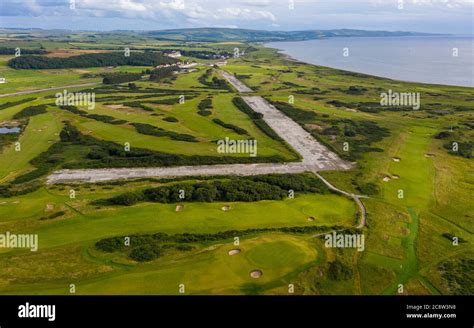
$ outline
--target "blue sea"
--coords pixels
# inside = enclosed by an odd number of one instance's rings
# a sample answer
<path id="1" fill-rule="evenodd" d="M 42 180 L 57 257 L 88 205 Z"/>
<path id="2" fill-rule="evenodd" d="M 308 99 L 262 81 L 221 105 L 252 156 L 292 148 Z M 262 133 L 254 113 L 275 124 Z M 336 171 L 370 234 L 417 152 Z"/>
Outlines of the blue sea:
<path id="1" fill-rule="evenodd" d="M 266 43 L 267 47 L 275 48 L 295 59 L 308 63 L 405 81 L 450 85 L 474 87 L 474 40 L 472 36 L 466 37 L 430 36 L 428 37 L 355 37 L 333 38 L 304 41 Z M 347 56 L 343 56 L 345 51 Z"/>

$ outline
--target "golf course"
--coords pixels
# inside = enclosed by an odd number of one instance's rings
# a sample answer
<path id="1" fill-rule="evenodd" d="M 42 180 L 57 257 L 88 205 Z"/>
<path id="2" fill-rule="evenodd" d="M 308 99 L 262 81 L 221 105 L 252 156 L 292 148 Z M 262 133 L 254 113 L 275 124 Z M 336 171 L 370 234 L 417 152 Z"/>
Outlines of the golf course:
<path id="1" fill-rule="evenodd" d="M 260 42 L 241 40 L 188 41 L 156 38 L 149 34 L 74 32 L 68 37 L 33 30 L 20 34 L 0 32 L 0 74 L 7 82 L 0 85 L 0 234 L 37 235 L 38 249 L 0 247 L 0 295 L 373 295 L 472 295 L 474 291 L 474 164 L 472 153 L 474 134 L 473 88 L 405 82 L 303 63 L 286 56 Z M 389 90 L 419 93 L 421 108 L 381 106 L 380 94 Z M 328 247 L 325 236 L 331 232 L 364 236 L 363 252 L 354 247 Z M 222 140 L 237 140 L 258 145 L 254 154 L 247 150 L 223 152 L 217 147 Z M 58 92 L 94 96 L 92 103 L 58 103 Z M 35 53 L 16 56 L 7 52 L 18 47 Z M 110 174 L 111 170 L 125 170 L 120 178 Z M 2 129 L 18 128 L 19 132 L 2 134 Z M 124 47 L 132 50 L 130 56 L 122 57 Z M 226 170 L 229 164 L 244 170 Z M 213 165 L 220 170 L 206 174 Z"/>

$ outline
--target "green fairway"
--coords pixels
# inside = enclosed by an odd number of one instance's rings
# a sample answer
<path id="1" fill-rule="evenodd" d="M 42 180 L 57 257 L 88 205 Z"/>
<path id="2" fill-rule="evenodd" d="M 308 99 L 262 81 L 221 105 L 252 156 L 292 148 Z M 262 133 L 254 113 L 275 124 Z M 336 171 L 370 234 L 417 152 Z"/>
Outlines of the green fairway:
<path id="1" fill-rule="evenodd" d="M 25 131 L 19 140 L 20 146 L 19 151 L 16 150 L 16 145 L 12 144 L 9 148 L 5 149 L 1 155 L 0 160 L 0 182 L 6 181 L 14 177 L 20 173 L 32 168 L 31 164 L 29 164 L 29 161 L 47 149 L 54 142 L 58 140 L 58 135 L 61 129 L 61 123 L 57 121 L 54 115 L 50 113 L 48 113 L 38 116 L 32 117 Z"/>
<path id="2" fill-rule="evenodd" d="M 45 201 L 73 209 L 73 217 L 56 222 L 40 223 L 36 217 L 29 225 L 29 230 L 33 230 L 41 236 L 41 246 L 47 248 L 74 243 L 94 240 L 106 237 L 130 233 L 162 232 L 169 233 L 213 233 L 229 230 L 242 230 L 253 228 L 319 225 L 350 225 L 355 215 L 355 205 L 349 200 L 339 196 L 306 195 L 290 200 L 277 202 L 273 201 L 263 201 L 256 203 L 231 203 L 232 210 L 224 213 L 222 207 L 228 205 L 224 203 L 199 203 L 186 205 L 184 211 L 180 212 L 175 211 L 176 204 L 142 204 L 131 207 L 108 208 L 97 210 L 91 206 L 84 206 L 82 201 L 71 202 L 65 197 L 53 197 L 46 199 L 37 196 L 44 194 L 38 192 L 25 197 L 13 198 L 8 202 L 24 203 L 38 200 L 37 210 L 46 208 Z M 0 207 L 0 213 L 4 216 L 11 207 Z M 309 215 L 317 218 L 316 222 L 308 222 Z M 82 191 L 78 191 L 78 198 L 81 198 Z M 12 228 L 15 222 L 8 221 Z"/>
<path id="3" fill-rule="evenodd" d="M 215 245 L 193 254 L 173 260 L 164 258 L 145 266 L 120 266 L 101 261 L 100 258 L 95 259 L 89 255 L 84 259 L 85 263 L 81 264 L 81 269 L 86 270 L 93 262 L 95 267 L 101 266 L 103 271 L 97 278 L 74 280 L 78 294 L 167 294 L 176 295 L 180 294 L 180 285 L 184 285 L 184 294 L 236 294 L 249 292 L 249 285 L 253 286 L 252 290 L 264 291 L 266 285 L 284 285 L 286 276 L 290 275 L 297 268 L 316 261 L 318 252 L 314 245 L 301 238 L 280 234 L 273 234 L 262 237 L 257 237 L 241 240 L 241 253 L 232 256 L 227 253 L 234 248 L 231 243 Z M 29 288 L 33 288 L 42 294 L 68 294 L 67 284 L 51 281 L 46 283 L 39 283 L 27 284 L 14 291 L 18 293 L 28 293 Z M 256 269 L 256 265 L 265 265 L 262 277 L 258 279 L 250 278 L 250 272 Z M 277 246 L 285 254 L 278 253 L 269 249 L 272 245 Z M 5 291 L 9 294 L 8 287 Z M 261 260 L 261 256 L 267 257 Z"/>

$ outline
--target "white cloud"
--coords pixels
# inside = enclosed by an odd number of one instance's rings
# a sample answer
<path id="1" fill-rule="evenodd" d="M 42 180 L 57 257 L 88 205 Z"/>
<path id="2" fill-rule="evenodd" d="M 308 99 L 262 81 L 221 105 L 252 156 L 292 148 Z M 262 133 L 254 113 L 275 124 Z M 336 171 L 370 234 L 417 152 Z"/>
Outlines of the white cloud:
<path id="1" fill-rule="evenodd" d="M 168 2 L 160 2 L 160 6 L 164 8 L 167 8 L 175 10 L 184 10 L 186 7 L 184 0 L 172 0 Z"/>
<path id="2" fill-rule="evenodd" d="M 276 21 L 276 17 L 269 11 L 251 10 L 247 8 L 230 7 L 228 8 L 218 9 L 215 16 L 218 19 L 234 19 L 253 20 L 257 20 L 261 19 L 273 21 Z"/>
<path id="3" fill-rule="evenodd" d="M 15 22 L 14 17 L 31 17 L 41 21 L 42 17 L 57 17 L 59 22 L 63 18 L 65 29 L 72 18 L 78 21 L 96 18 L 98 28 L 122 28 L 137 27 L 147 29 L 206 26 L 237 26 L 243 28 L 304 29 L 348 27 L 355 27 L 369 29 L 391 29 L 406 30 L 414 26 L 420 31 L 451 30 L 463 33 L 472 33 L 472 8 L 474 0 L 404 0 L 404 11 L 398 10 L 398 0 L 294 0 L 295 10 L 288 10 L 289 0 L 76 0 L 76 11 L 69 10 L 69 0 L 0 0 L 1 17 L 12 17 L 11 21 Z M 418 19 L 419 24 L 410 26 L 405 22 Z M 83 27 L 90 29 L 96 28 L 95 24 L 88 24 Z M 112 20 L 118 21 L 115 26 L 109 25 Z M 49 22 L 45 21 L 40 26 L 47 26 Z M 5 22 L 2 18 L 2 25 L 6 26 Z M 390 26 L 385 23 L 394 22 Z M 423 23 L 419 18 L 423 16 Z M 101 18 L 108 18 L 107 22 Z"/>

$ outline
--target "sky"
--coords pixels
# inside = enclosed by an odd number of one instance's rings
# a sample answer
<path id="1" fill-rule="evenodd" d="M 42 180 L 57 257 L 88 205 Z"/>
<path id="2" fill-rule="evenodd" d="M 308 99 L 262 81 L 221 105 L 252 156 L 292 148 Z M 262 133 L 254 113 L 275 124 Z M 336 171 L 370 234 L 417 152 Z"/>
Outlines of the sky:
<path id="1" fill-rule="evenodd" d="M 0 0 L 0 27 L 88 30 L 156 30 L 180 28 L 209 27 L 225 27 L 270 30 L 300 30 L 349 28 L 353 29 L 421 32 L 459 34 L 474 34 L 474 0 Z"/>

